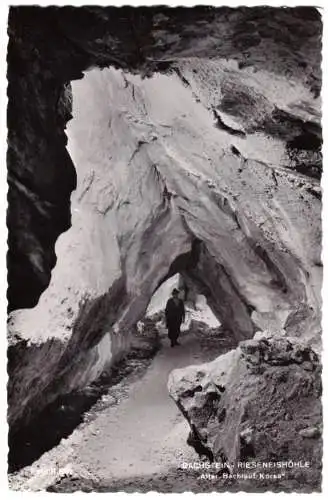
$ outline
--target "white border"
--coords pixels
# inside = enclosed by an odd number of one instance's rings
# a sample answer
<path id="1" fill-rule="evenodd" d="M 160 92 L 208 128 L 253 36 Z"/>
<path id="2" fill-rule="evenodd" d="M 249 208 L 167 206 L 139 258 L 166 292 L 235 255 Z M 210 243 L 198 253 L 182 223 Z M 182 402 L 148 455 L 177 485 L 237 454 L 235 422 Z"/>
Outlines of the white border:
<path id="1" fill-rule="evenodd" d="M 0 425 L 0 491 L 6 493 L 6 497 L 28 497 L 36 494 L 32 493 L 13 492 L 8 490 L 7 479 L 7 431 L 6 412 L 7 408 L 6 383 L 7 379 L 6 330 L 6 299 L 7 275 L 5 262 L 7 249 L 6 208 L 6 195 L 7 191 L 6 176 L 6 115 L 7 101 L 6 90 L 7 84 L 6 77 L 7 23 L 9 5 L 39 5 L 43 6 L 52 5 L 65 6 L 63 5 L 81 6 L 85 5 L 118 6 L 128 5 L 137 6 L 163 5 L 192 7 L 198 5 L 205 5 L 237 7 L 242 6 L 267 6 L 280 7 L 311 6 L 318 7 L 322 13 L 324 27 L 323 46 L 323 85 L 322 89 L 323 105 L 323 126 L 327 122 L 327 87 L 325 79 L 327 56 L 327 16 L 324 7 L 324 0 L 310 1 L 299 1 L 286 0 L 282 2 L 278 1 L 245 1 L 231 0 L 222 2 L 201 0 L 197 1 L 156 1 L 145 0 L 141 2 L 134 0 L 124 2 L 115 0 L 107 1 L 100 0 L 95 2 L 72 0 L 68 2 L 60 1 L 53 2 L 41 1 L 37 2 L 17 1 L 0 2 L 0 51 L 1 63 L 0 86 L 1 93 L 0 126 L 1 148 L 0 189 L 0 255 L 1 259 L 0 270 L 0 284 L 2 293 L 0 303 L 1 330 L 0 339 L 0 349 L 2 356 L 2 363 L 0 363 L 0 376 L 2 381 L 1 402 L 2 411 Z M 323 400 L 325 417 L 327 408 L 326 385 L 328 371 L 326 363 L 327 357 L 325 334 L 327 330 L 328 313 L 325 307 L 325 299 L 328 295 L 327 273 L 324 266 L 324 283 L 322 291 L 323 303 L 323 319 L 322 323 L 323 331 L 323 375 L 324 395 Z M 323 211 L 322 215 L 323 243 L 323 261 L 325 265 L 328 260 L 327 249 L 328 227 L 327 200 L 328 184 L 327 185 L 328 173 L 324 167 L 322 183 L 323 191 Z M 283 493 L 257 493 L 255 498 L 280 495 L 288 495 L 288 499 L 299 498 L 300 494 L 294 493 L 287 494 Z M 326 453 L 324 450 L 323 493 L 328 493 L 328 480 L 326 472 Z M 326 127 L 323 127 L 324 139 L 323 153 L 324 159 L 328 158 Z M 219 498 L 229 498 L 231 494 L 249 498 L 250 494 L 242 493 L 221 493 Z M 104 495 L 118 496 L 125 499 L 129 494 L 125 493 L 103 494 Z M 189 493 L 169 495 L 173 499 L 178 499 L 183 495 L 184 499 Z M 327 443 L 327 425 L 324 426 L 324 442 Z M 49 493 L 38 493 L 38 498 L 48 497 Z M 201 500 L 210 494 L 196 494 Z M 87 498 L 95 498 L 96 493 L 89 493 Z M 84 493 L 75 493 L 75 498 L 80 498 Z M 147 493 L 148 497 L 154 495 L 159 497 L 159 493 Z M 70 495 L 57 493 L 55 498 Z M 321 496 L 321 494 L 312 493 L 311 498 Z M 135 492 L 133 495 L 142 495 Z M 326 424 L 326 417 L 323 422 Z M 217 495 L 215 492 L 210 495 Z"/>

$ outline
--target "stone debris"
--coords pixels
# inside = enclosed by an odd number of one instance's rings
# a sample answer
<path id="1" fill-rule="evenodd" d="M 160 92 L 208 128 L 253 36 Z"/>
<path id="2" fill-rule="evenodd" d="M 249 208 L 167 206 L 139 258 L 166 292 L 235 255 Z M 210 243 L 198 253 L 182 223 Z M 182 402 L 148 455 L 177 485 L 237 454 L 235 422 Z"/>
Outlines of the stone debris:
<path id="1" fill-rule="evenodd" d="M 298 340 L 282 336 L 275 336 L 249 340 L 240 343 L 238 347 L 210 363 L 172 371 L 170 375 L 168 386 L 170 394 L 185 417 L 197 439 L 189 442 L 198 451 L 203 447 L 213 456 L 212 461 L 225 461 L 235 466 L 239 463 L 248 461 L 265 462 L 289 461 L 298 462 L 302 459 L 310 464 L 303 472 L 302 484 L 315 489 L 320 488 L 321 480 L 322 441 L 320 428 L 322 420 L 321 393 L 321 365 L 317 354 Z M 288 481 L 297 483 L 299 470 L 297 466 L 288 469 Z M 307 368 L 311 362 L 311 371 Z"/>

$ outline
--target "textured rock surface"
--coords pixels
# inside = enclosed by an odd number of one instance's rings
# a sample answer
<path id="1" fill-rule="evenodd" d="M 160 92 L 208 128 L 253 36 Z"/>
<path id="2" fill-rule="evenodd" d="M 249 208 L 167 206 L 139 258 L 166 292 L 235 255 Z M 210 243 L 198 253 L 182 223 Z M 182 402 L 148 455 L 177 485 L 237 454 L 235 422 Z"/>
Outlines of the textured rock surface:
<path id="1" fill-rule="evenodd" d="M 309 463 L 308 467 L 284 468 L 285 476 L 280 487 L 298 490 L 303 488 L 318 489 L 320 485 L 322 450 L 322 412 L 320 400 L 321 392 L 321 368 L 317 354 L 305 345 L 294 339 L 286 337 L 268 337 L 256 335 L 254 339 L 241 342 L 238 348 L 205 365 L 193 366 L 171 372 L 168 385 L 171 395 L 189 422 L 194 435 L 189 441 L 194 443 L 196 448 L 216 462 L 228 462 L 231 472 L 246 472 L 238 468 L 238 462 L 276 462 L 287 461 Z M 277 469 L 268 471 L 262 468 L 262 472 L 277 472 Z M 269 490 L 273 482 L 269 482 Z"/>
<path id="2" fill-rule="evenodd" d="M 9 268 L 9 285 L 8 296 L 10 309 L 35 305 L 41 292 L 49 282 L 51 270 L 55 263 L 54 244 L 58 235 L 70 226 L 69 196 L 75 185 L 74 169 L 66 150 L 65 123 L 70 118 L 70 105 L 67 98 L 67 83 L 82 76 L 82 71 L 93 66 L 113 66 L 149 73 L 156 71 L 167 71 L 175 60 L 191 57 L 232 59 L 238 61 L 239 66 L 265 70 L 293 81 L 297 80 L 310 90 L 314 98 L 319 96 L 321 84 L 320 59 L 321 16 L 314 8 L 280 9 L 265 8 L 217 9 L 201 7 L 195 9 L 145 8 L 108 8 L 90 7 L 79 9 L 69 7 L 61 8 L 19 7 L 10 9 L 9 26 L 8 65 L 8 117 L 9 139 L 8 162 L 10 182 L 8 224 L 10 228 L 8 264 Z M 245 87 L 241 85 L 235 98 L 236 90 L 229 82 L 225 87 L 227 95 L 221 103 L 222 111 L 236 113 L 248 119 L 257 95 L 245 96 Z M 282 127 L 288 135 L 290 131 L 289 116 L 277 110 L 276 119 L 260 124 L 266 112 L 256 115 L 247 128 L 270 128 L 273 134 L 280 133 L 279 122 L 284 122 Z M 299 136 L 303 134 L 308 138 L 306 149 L 312 149 L 311 133 L 314 127 L 293 119 Z M 307 111 L 313 114 L 313 106 L 299 101 L 294 103 L 294 109 L 302 112 L 308 120 Z M 261 99 L 259 105 L 262 111 L 268 110 L 267 102 Z M 245 109 L 240 109 L 240 100 L 246 101 Z M 219 117 L 217 122 L 222 125 L 225 120 Z M 211 79 L 207 78 L 206 87 L 211 85 Z M 313 161 L 306 171 L 312 171 Z M 300 140 L 302 149 L 306 141 Z"/>
<path id="3" fill-rule="evenodd" d="M 155 290 L 169 276 L 178 272 L 206 297 L 212 310 L 237 341 L 252 337 L 256 329 L 287 330 L 289 334 L 308 338 L 309 342 L 319 344 L 321 298 L 320 103 L 320 17 L 314 9 L 206 9 L 131 9 L 13 8 L 9 24 L 8 111 L 9 225 L 9 307 L 14 310 L 9 321 L 10 357 L 9 422 L 17 427 L 61 392 L 68 391 L 94 380 L 109 362 L 129 347 L 129 336 L 135 323 L 142 317 Z M 92 70 L 83 75 L 85 68 L 112 66 L 117 69 Z M 67 127 L 69 156 L 66 149 L 65 123 L 73 116 Z"/>

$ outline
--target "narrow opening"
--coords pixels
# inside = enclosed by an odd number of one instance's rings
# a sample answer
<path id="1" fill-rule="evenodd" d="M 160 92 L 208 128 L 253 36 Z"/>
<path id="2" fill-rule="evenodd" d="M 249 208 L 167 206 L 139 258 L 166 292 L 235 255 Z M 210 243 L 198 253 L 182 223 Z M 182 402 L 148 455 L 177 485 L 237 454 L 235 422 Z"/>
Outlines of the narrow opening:
<path id="1" fill-rule="evenodd" d="M 202 323 L 213 329 L 218 328 L 221 324 L 207 303 L 207 300 L 205 296 L 190 289 L 184 284 L 183 279 L 179 273 L 176 274 L 164 282 L 158 289 L 152 297 L 146 312 L 146 317 L 153 317 L 157 314 L 161 317 L 162 325 L 164 327 L 164 312 L 167 301 L 171 296 L 174 289 L 179 289 L 179 296 L 184 300 L 186 313 L 185 321 L 181 327 L 181 332 L 189 332 L 194 322 Z"/>

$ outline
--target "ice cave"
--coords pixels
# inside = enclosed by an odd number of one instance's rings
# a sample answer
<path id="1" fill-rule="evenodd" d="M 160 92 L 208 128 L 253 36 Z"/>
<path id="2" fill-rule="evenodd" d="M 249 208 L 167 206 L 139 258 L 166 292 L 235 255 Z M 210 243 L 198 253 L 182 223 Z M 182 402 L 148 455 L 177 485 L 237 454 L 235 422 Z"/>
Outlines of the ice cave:
<path id="1" fill-rule="evenodd" d="M 322 273 L 321 248 L 321 16 L 316 8 L 150 7 L 28 7 L 10 7 L 8 32 L 8 370 L 9 480 L 14 490 L 83 491 L 240 491 L 247 483 L 219 475 L 209 483 L 200 481 L 194 469 L 182 476 L 171 464 L 199 461 L 203 455 L 215 463 L 241 464 L 248 460 L 267 463 L 306 462 L 312 466 L 291 468 L 279 481 L 269 478 L 249 486 L 250 491 L 319 491 L 321 478 L 321 295 Z M 181 329 L 181 346 L 169 350 L 163 311 L 174 286 L 184 291 L 187 318 Z M 56 466 L 56 474 L 39 473 Z"/>

